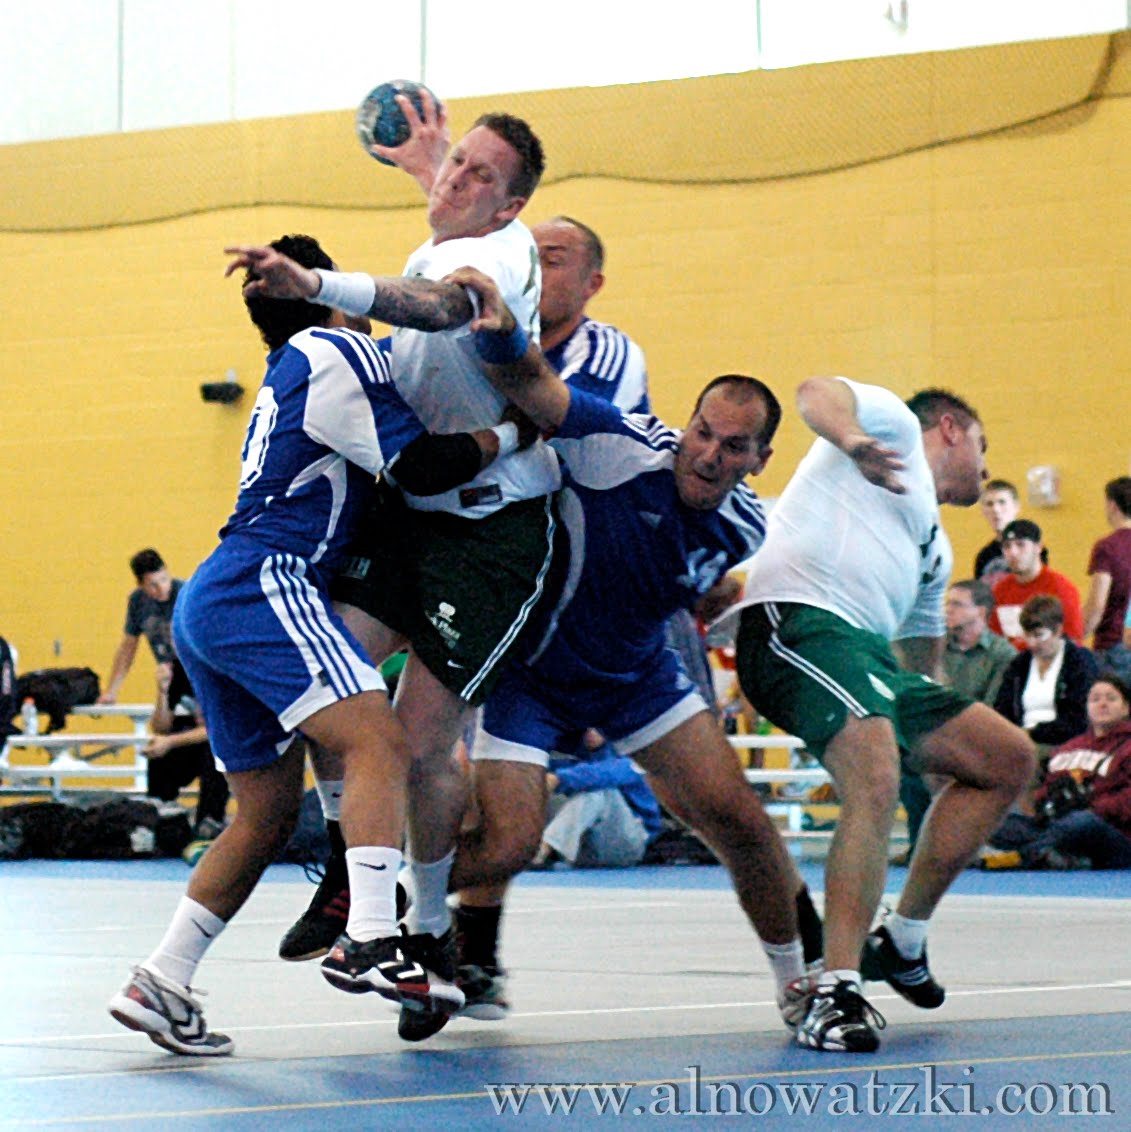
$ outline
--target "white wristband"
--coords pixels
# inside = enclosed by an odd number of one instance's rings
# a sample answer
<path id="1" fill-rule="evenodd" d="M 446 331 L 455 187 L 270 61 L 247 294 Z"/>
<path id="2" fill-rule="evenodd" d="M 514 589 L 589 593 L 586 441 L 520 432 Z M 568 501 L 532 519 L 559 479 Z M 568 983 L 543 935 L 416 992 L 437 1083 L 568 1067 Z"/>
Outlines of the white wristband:
<path id="1" fill-rule="evenodd" d="M 518 428 L 514 422 L 508 421 L 492 427 L 491 431 L 497 435 L 499 448 L 496 459 L 500 459 L 518 450 L 519 437 Z"/>
<path id="2" fill-rule="evenodd" d="M 374 303 L 376 288 L 373 277 L 365 273 L 346 273 L 315 268 L 315 272 L 321 278 L 321 287 L 316 295 L 309 297 L 306 301 L 337 309 L 351 315 L 367 315 Z"/>

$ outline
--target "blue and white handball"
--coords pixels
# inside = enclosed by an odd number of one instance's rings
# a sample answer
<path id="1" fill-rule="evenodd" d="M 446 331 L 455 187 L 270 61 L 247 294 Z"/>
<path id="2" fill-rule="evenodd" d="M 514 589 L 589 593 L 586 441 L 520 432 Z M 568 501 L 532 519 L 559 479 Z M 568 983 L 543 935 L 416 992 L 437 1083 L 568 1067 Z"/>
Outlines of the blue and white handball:
<path id="1" fill-rule="evenodd" d="M 422 84 L 411 80 L 393 80 L 381 84 L 373 89 L 359 105 L 356 116 L 356 133 L 363 147 L 368 151 L 373 144 L 394 147 L 404 143 L 409 138 L 410 128 L 403 112 L 395 100 L 395 95 L 404 94 L 409 98 L 420 114 L 424 113 L 421 92 L 428 89 L 438 113 L 442 108 L 441 103 L 429 89 Z M 385 164 L 394 164 L 385 158 L 372 155 Z"/>

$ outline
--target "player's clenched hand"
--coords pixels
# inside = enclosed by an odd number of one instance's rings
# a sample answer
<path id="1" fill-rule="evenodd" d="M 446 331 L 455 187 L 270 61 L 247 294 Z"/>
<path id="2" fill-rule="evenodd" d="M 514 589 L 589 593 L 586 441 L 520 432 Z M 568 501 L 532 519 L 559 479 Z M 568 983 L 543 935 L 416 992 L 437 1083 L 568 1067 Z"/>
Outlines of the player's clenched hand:
<path id="1" fill-rule="evenodd" d="M 469 323 L 472 331 L 484 331 L 508 334 L 516 327 L 516 320 L 504 301 L 494 280 L 472 267 L 464 266 L 445 276 L 443 282 L 459 285 L 475 293 L 479 300 L 479 314 Z"/>
<path id="2" fill-rule="evenodd" d="M 854 462 L 864 477 L 871 483 L 881 487 L 894 494 L 905 494 L 905 489 L 898 474 L 905 469 L 905 465 L 895 450 L 885 447 L 875 438 L 861 433 L 857 438 L 849 438 L 844 445 L 844 451 Z"/>
<path id="3" fill-rule="evenodd" d="M 243 288 L 243 297 L 260 296 L 284 299 L 305 299 L 315 296 L 321 288 L 321 278 L 311 269 L 304 267 L 272 247 L 235 245 L 224 248 L 225 253 L 233 257 L 225 271 L 226 278 L 241 269 L 246 269 L 258 277 L 246 282 Z"/>

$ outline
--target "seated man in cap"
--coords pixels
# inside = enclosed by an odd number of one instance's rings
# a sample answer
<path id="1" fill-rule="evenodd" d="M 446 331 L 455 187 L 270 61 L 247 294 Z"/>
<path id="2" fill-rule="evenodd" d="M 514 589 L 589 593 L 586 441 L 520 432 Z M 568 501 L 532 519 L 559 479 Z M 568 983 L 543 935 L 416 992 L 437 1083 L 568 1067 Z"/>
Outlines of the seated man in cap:
<path id="1" fill-rule="evenodd" d="M 1002 530 L 1002 547 L 1009 573 L 993 586 L 993 595 L 996 607 L 989 620 L 991 630 L 1008 639 L 1019 650 L 1025 649 L 1026 645 L 1020 621 L 1021 610 L 1027 600 L 1035 595 L 1046 595 L 1058 598 L 1064 610 L 1064 636 L 1079 644 L 1083 637 L 1083 620 L 1080 595 L 1076 586 L 1064 575 L 1047 567 L 1042 560 L 1043 546 L 1041 528 L 1028 519 L 1014 519 Z"/>

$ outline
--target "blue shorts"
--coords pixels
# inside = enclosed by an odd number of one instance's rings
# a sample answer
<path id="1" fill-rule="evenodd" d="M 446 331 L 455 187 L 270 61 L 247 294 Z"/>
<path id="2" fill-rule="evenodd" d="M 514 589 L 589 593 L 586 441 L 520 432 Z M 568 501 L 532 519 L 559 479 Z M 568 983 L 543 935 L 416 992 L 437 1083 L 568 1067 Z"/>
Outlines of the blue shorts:
<path id="1" fill-rule="evenodd" d="M 213 752 L 229 773 L 269 766 L 282 755 L 302 722 L 322 708 L 365 690 L 384 690 L 384 681 L 359 644 L 334 612 L 319 570 L 301 557 L 277 552 L 248 538 L 230 537 L 199 567 L 179 593 L 173 616 L 174 643 L 201 707 Z"/>
<path id="2" fill-rule="evenodd" d="M 682 665 L 679 655 L 667 647 L 623 684 L 611 681 L 585 686 L 554 678 L 553 667 L 542 659 L 534 669 L 520 663 L 509 665 L 487 700 L 471 757 L 476 760 L 499 760 L 548 765 L 549 753 L 574 754 L 586 728 L 597 728 L 623 755 L 631 755 L 654 742 L 694 715 L 709 709 Z"/>

